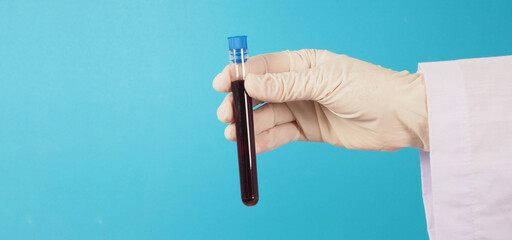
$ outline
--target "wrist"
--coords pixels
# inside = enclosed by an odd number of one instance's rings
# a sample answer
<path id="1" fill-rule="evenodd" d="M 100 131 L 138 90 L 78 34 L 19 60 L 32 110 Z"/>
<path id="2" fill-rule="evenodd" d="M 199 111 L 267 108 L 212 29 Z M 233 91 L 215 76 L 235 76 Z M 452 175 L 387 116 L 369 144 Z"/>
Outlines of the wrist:
<path id="1" fill-rule="evenodd" d="M 410 74 L 411 80 L 407 92 L 403 92 L 406 97 L 404 112 L 405 121 L 410 131 L 410 147 L 417 148 L 421 150 L 428 151 L 430 150 L 429 142 L 428 111 L 426 93 L 426 87 L 423 73 L 419 72 L 414 74 Z"/>

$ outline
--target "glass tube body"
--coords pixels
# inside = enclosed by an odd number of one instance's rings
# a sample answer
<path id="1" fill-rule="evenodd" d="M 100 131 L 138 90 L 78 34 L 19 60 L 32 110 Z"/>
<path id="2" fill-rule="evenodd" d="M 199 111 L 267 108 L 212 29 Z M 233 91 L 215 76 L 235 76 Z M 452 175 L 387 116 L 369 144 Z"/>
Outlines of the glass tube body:
<path id="1" fill-rule="evenodd" d="M 254 137 L 253 116 L 253 109 L 252 100 L 245 90 L 244 83 L 246 74 L 245 70 L 245 62 L 248 58 L 247 49 L 234 49 L 230 51 L 230 61 L 233 66 L 235 75 L 231 84 L 234 103 L 234 113 L 236 129 L 237 146 L 241 193 L 242 202 L 247 206 L 253 206 L 259 201 L 257 177 L 256 157 Z"/>

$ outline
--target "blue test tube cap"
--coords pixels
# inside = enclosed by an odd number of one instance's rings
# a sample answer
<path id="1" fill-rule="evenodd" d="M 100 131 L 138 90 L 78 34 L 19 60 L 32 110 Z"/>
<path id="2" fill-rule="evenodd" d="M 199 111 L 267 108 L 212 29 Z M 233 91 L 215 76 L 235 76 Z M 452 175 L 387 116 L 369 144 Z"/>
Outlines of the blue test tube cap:
<path id="1" fill-rule="evenodd" d="M 229 50 L 238 49 L 247 49 L 247 36 L 234 36 L 232 37 L 228 37 L 229 46 Z"/>

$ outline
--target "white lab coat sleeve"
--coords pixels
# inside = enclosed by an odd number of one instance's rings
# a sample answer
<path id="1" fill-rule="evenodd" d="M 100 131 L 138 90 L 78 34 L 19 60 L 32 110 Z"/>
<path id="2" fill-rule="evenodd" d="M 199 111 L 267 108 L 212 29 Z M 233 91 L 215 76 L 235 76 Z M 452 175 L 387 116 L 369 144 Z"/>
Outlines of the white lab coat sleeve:
<path id="1" fill-rule="evenodd" d="M 426 81 L 430 145 L 430 152 L 420 152 L 423 194 L 429 237 L 434 240 L 512 239 L 512 56 L 499 57 L 472 59 L 442 62 L 420 63 L 419 70 L 423 72 Z"/>

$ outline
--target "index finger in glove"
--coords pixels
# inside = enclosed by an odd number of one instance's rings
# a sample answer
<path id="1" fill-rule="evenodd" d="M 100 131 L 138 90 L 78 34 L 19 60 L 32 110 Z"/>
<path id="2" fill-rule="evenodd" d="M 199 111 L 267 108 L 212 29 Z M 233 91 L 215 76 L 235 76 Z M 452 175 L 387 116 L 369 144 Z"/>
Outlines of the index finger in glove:
<path id="1" fill-rule="evenodd" d="M 299 71 L 307 69 L 311 67 L 315 60 L 315 50 L 300 50 L 298 51 L 286 51 L 259 55 L 249 58 L 245 64 L 246 75 L 250 73 L 253 74 L 278 73 L 294 71 Z M 231 83 L 234 79 L 236 75 L 234 63 L 223 68 L 225 69 L 214 78 L 213 85 L 214 89 L 220 92 L 231 92 Z"/>

